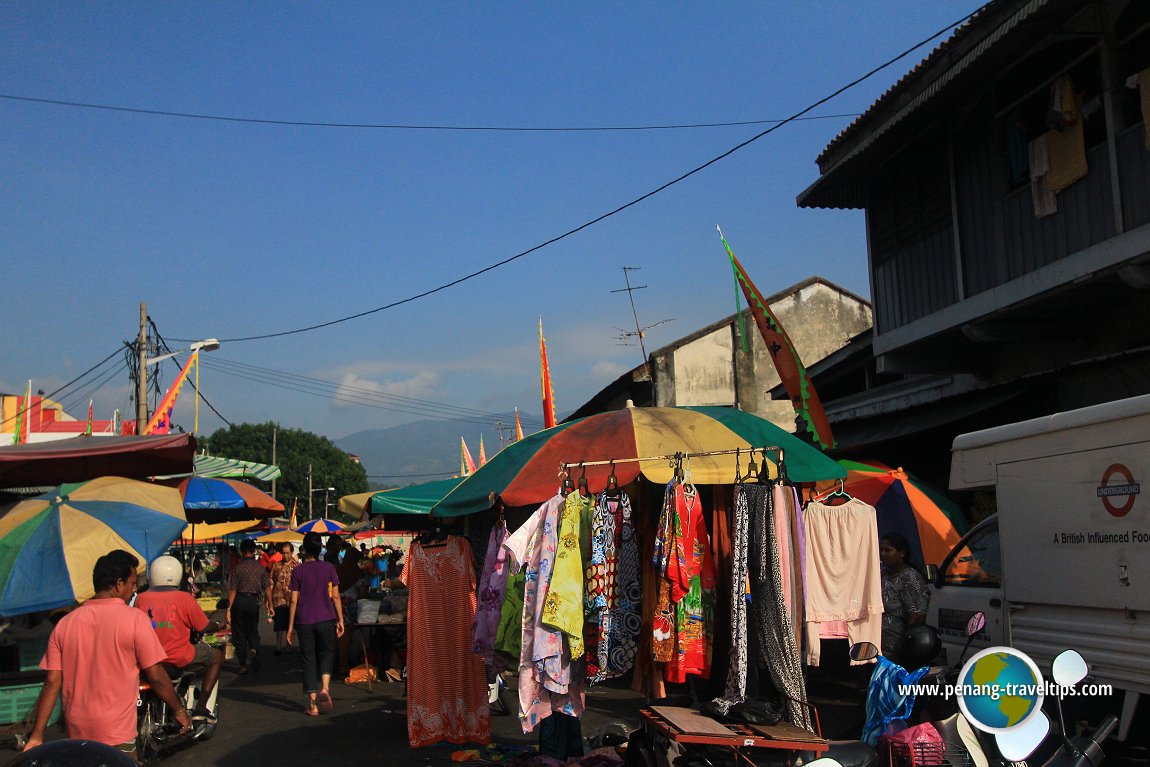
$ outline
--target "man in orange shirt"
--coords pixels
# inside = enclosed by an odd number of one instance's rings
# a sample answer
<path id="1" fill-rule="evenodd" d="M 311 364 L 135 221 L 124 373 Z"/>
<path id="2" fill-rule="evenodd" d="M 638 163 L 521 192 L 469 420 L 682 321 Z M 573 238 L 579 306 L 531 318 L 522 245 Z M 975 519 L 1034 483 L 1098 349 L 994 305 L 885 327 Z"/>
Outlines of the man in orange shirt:
<path id="1" fill-rule="evenodd" d="M 64 617 L 54 629 L 41 665 L 48 673 L 35 707 L 35 721 L 24 750 L 41 745 L 48 720 L 62 690 L 64 714 L 69 738 L 96 740 L 135 756 L 137 701 L 141 669 L 158 697 L 170 707 L 185 732 L 192 726 L 190 716 L 179 700 L 161 663 L 167 655 L 144 613 L 127 606 L 136 591 L 136 557 L 126 551 L 115 550 L 97 559 L 93 572 L 94 597 Z"/>
<path id="2" fill-rule="evenodd" d="M 193 714 L 193 721 L 215 723 L 214 706 L 210 705 L 224 659 L 223 646 L 213 647 L 202 641 L 192 644 L 190 640 L 193 631 L 202 633 L 219 631 L 224 627 L 211 621 L 190 593 L 179 590 L 182 568 L 178 560 L 170 556 L 160 556 L 149 567 L 149 589 L 138 595 L 134 606 L 146 613 L 167 654 L 165 661 L 183 670 L 203 674 L 200 699 Z"/>

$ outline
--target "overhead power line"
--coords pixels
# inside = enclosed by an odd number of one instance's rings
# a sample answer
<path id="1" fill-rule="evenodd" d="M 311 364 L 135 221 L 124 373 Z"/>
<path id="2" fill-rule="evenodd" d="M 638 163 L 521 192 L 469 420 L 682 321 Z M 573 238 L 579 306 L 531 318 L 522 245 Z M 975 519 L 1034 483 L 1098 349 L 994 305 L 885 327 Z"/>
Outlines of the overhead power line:
<path id="1" fill-rule="evenodd" d="M 638 197 L 565 232 L 511 256 L 438 286 L 380 306 L 325 322 L 283 331 L 238 337 L 220 340 L 230 343 L 270 339 L 309 332 L 340 324 L 404 305 L 445 290 L 499 268 L 565 239 L 618 214 L 678 184 L 776 131 L 785 125 L 800 119 L 809 113 L 904 58 L 979 13 L 979 9 L 948 25 L 803 109 L 729 149 L 719 155 Z"/>
<path id="2" fill-rule="evenodd" d="M 113 359 L 122 354 L 122 349 L 118 348 L 103 359 L 68 382 L 59 387 L 52 392 L 45 395 L 45 398 L 53 399 L 97 370 Z M 19 417 L 19 410 L 17 414 L 0 422 L 0 426 L 6 426 L 10 423 L 13 423 Z"/>
<path id="3" fill-rule="evenodd" d="M 723 122 L 673 124 L 656 124 L 625 126 L 482 126 L 397 123 L 360 123 L 272 119 L 184 112 L 61 100 L 0 93 L 0 99 L 65 107 L 197 120 L 294 127 L 386 130 L 477 132 L 616 132 L 721 128 L 782 123 L 783 119 L 769 119 Z M 819 120 L 858 116 L 856 112 L 841 114 L 812 116 L 792 119 Z"/>

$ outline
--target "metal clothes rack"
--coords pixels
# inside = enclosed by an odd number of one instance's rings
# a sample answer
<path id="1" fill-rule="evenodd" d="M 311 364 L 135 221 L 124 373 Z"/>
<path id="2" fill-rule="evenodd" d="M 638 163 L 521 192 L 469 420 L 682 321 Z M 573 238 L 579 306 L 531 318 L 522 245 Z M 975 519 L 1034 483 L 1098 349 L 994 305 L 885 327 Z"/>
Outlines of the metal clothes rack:
<path id="1" fill-rule="evenodd" d="M 561 471 L 565 471 L 571 468 L 608 465 L 631 462 L 666 461 L 673 463 L 677 461 L 688 460 L 693 457 L 707 457 L 721 455 L 738 455 L 745 453 L 749 456 L 759 453 L 773 452 L 777 453 L 779 463 L 784 463 L 784 449 L 777 446 L 756 447 L 694 452 L 680 452 L 664 455 L 640 457 L 629 457 L 605 460 L 568 462 L 562 462 L 560 466 Z"/>

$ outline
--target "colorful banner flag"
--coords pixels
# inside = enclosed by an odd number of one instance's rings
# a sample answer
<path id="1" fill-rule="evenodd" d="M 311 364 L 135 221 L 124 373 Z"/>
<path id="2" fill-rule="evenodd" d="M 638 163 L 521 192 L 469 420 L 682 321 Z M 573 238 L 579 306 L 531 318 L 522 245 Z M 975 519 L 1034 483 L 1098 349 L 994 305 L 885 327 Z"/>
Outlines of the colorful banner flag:
<path id="1" fill-rule="evenodd" d="M 476 466 L 463 437 L 461 437 L 461 450 L 460 457 L 461 461 L 460 468 L 460 476 L 468 476 L 476 471 Z"/>
<path id="2" fill-rule="evenodd" d="M 91 436 L 93 427 L 93 400 L 90 399 L 88 411 L 86 428 L 83 436 Z"/>
<path id="3" fill-rule="evenodd" d="M 481 434 L 479 443 L 479 447 L 478 466 L 483 466 L 487 462 L 484 445 L 483 437 Z"/>
<path id="4" fill-rule="evenodd" d="M 17 397 L 17 405 L 18 411 L 12 444 L 17 445 L 27 443 L 30 430 L 30 417 L 29 412 L 31 405 L 31 380 L 29 379 L 26 393 L 22 405 Z"/>
<path id="5" fill-rule="evenodd" d="M 193 352 L 164 396 L 155 412 L 145 428 L 143 434 L 166 434 L 170 433 L 172 412 L 181 387 L 186 380 L 192 366 L 198 364 L 198 351 Z"/>
<path id="6" fill-rule="evenodd" d="M 832 448 L 835 444 L 830 425 L 821 402 L 797 351 L 786 332 L 746 273 L 719 229 L 719 235 L 728 255 L 736 280 L 748 302 L 748 307 L 770 352 L 772 361 L 797 413 L 815 442 L 824 450 Z"/>
<path id="7" fill-rule="evenodd" d="M 524 437 L 523 429 L 520 418 L 517 406 L 515 409 L 515 420 L 516 424 L 515 439 L 516 442 L 522 440 Z"/>
<path id="8" fill-rule="evenodd" d="M 540 317 L 539 326 L 539 334 L 541 361 L 541 382 L 544 428 L 550 428 L 556 425 L 556 421 L 553 391 L 544 337 L 542 327 L 542 322 Z"/>

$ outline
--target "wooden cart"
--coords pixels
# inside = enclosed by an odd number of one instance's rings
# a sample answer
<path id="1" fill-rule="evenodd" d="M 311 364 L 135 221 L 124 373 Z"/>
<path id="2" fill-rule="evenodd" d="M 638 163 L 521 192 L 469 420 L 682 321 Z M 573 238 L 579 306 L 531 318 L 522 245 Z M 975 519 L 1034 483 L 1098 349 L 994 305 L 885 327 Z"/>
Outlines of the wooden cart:
<path id="1" fill-rule="evenodd" d="M 729 748 L 736 761 L 752 765 L 756 764 L 744 750 L 753 748 L 782 750 L 787 753 L 780 755 L 789 765 L 797 752 L 809 752 L 817 755 L 828 751 L 827 741 L 822 736 L 816 710 L 813 715 L 816 731 L 812 732 L 788 723 L 772 725 L 758 725 L 720 722 L 689 708 L 669 706 L 655 706 L 639 711 L 645 725 L 676 743 L 715 746 Z"/>

